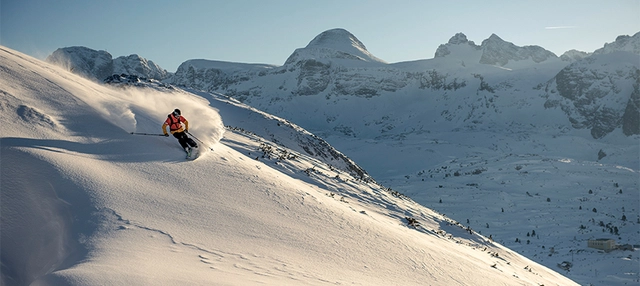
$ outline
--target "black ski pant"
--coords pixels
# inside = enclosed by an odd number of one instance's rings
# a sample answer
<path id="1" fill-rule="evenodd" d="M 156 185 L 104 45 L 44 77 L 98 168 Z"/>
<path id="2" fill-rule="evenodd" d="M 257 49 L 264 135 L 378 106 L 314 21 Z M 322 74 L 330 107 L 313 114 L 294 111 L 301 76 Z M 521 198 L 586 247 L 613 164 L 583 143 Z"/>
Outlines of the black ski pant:
<path id="1" fill-rule="evenodd" d="M 189 138 L 185 132 L 176 132 L 172 135 L 176 138 L 177 138 L 180 144 L 183 148 L 187 148 L 189 146 L 193 147 L 197 147 L 197 144 L 193 139 Z"/>

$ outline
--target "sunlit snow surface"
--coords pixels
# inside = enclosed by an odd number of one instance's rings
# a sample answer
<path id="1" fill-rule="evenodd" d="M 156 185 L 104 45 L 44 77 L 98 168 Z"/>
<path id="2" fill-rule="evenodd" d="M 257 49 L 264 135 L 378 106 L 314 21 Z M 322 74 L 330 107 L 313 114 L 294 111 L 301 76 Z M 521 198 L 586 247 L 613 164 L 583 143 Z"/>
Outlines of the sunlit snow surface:
<path id="1" fill-rule="evenodd" d="M 567 278 L 473 232 L 467 232 L 462 225 L 372 181 L 363 181 L 312 156 L 280 146 L 256 134 L 265 129 L 277 140 L 294 131 L 271 116 L 257 122 L 225 121 L 225 115 L 244 108 L 222 99 L 205 98 L 179 91 L 124 89 L 99 85 L 4 47 L 0 51 L 1 74 L 0 78 L 2 206 L 2 282 L 6 285 L 181 285 L 317 285 L 340 284 L 367 285 L 574 285 Z M 190 122 L 190 131 L 204 142 L 201 157 L 187 162 L 175 139 L 171 137 L 133 135 L 129 132 L 159 133 L 166 114 L 179 107 Z M 282 159 L 262 155 L 266 145 L 272 146 L 275 154 L 287 153 L 295 156 Z M 406 217 L 417 220 L 419 225 L 409 226 Z M 241 127 L 226 129 L 222 125 Z"/>

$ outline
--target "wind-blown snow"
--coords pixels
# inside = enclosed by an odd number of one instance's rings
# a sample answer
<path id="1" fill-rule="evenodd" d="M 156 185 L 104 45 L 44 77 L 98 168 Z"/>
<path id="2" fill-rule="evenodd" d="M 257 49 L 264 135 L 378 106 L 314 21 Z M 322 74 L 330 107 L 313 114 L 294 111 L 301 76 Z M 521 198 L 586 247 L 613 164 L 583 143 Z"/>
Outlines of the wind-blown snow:
<path id="1" fill-rule="evenodd" d="M 305 154 L 291 151 L 251 132 L 221 127 L 243 125 L 241 118 L 227 121 L 219 116 L 239 107 L 213 97 L 207 99 L 186 92 L 151 89 L 125 89 L 102 86 L 2 46 L 0 50 L 0 99 L 2 199 L 2 284 L 7 285 L 223 285 L 316 285 L 339 284 L 374 285 L 576 285 L 572 281 L 474 232 L 469 233 L 459 224 L 371 181 L 362 181 Z M 201 150 L 202 156 L 194 161 L 186 161 L 174 137 L 131 135 L 131 131 L 159 133 L 165 115 L 178 107 L 190 122 L 190 131 L 215 151 Z M 287 152 L 290 156 L 280 159 L 264 154 L 270 145 L 276 153 Z M 279 125 L 263 124 L 277 140 Z M 416 219 L 421 225 L 409 226 L 406 217 Z"/>

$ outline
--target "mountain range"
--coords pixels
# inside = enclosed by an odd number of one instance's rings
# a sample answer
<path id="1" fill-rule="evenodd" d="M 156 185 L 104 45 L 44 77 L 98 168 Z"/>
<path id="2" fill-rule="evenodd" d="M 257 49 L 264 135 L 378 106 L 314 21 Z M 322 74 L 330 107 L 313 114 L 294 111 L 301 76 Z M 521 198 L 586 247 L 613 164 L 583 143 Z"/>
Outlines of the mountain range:
<path id="1" fill-rule="evenodd" d="M 493 34 L 478 46 L 461 33 L 456 34 L 445 44 L 439 46 L 433 59 L 389 64 L 371 54 L 354 35 L 343 29 L 333 29 L 321 33 L 304 48 L 296 49 L 282 66 L 234 63 L 206 60 L 189 60 L 180 65 L 174 75 L 143 58 L 135 55 L 113 59 L 107 52 L 80 47 L 63 48 L 54 52 L 47 60 L 56 63 L 69 63 L 74 71 L 102 81 L 113 74 L 128 74 L 157 80 L 178 86 L 225 94 L 269 113 L 281 115 L 281 110 L 313 105 L 317 107 L 317 112 L 288 112 L 289 119 L 313 130 L 339 130 L 360 137 L 377 122 L 385 127 L 371 132 L 378 133 L 406 133 L 408 129 L 431 121 L 455 129 L 461 124 L 447 124 L 452 118 L 463 119 L 467 128 L 485 120 L 501 121 L 492 117 L 505 108 L 493 102 L 503 94 L 516 94 L 530 103 L 544 97 L 545 103 L 536 105 L 542 114 L 547 109 L 562 109 L 573 128 L 588 129 L 594 138 L 602 138 L 617 128 L 623 130 L 625 135 L 640 134 L 639 90 L 638 59 L 640 52 L 640 33 L 630 36 L 622 36 L 591 53 L 569 51 L 559 57 L 539 46 L 519 47 Z M 356 124 L 334 112 L 333 104 L 351 97 L 370 98 L 369 102 L 357 104 L 360 108 L 374 110 L 389 97 L 407 98 L 414 96 L 429 98 L 420 106 L 413 100 L 406 100 L 408 106 L 413 105 L 427 112 L 416 122 L 407 123 L 408 128 L 399 128 L 395 122 L 403 121 L 402 115 L 391 114 Z M 470 110 L 455 110 L 433 103 L 449 96 L 458 97 L 470 95 L 467 102 L 487 100 L 484 111 L 480 105 Z M 316 98 L 322 98 L 318 107 Z"/>
<path id="2" fill-rule="evenodd" d="M 236 63 L 200 59 L 186 60 L 173 74 L 157 77 L 152 74 L 125 72 L 118 78 L 130 78 L 132 82 L 152 81 L 198 93 L 214 94 L 233 102 L 242 103 L 300 126 L 342 152 L 376 181 L 429 207 L 491 234 L 502 243 L 549 267 L 570 259 L 576 265 L 567 275 L 582 284 L 598 281 L 613 285 L 637 274 L 608 272 L 608 279 L 591 275 L 606 265 L 627 265 L 620 256 L 585 258 L 581 262 L 573 261 L 574 253 L 584 253 L 586 238 L 612 237 L 623 243 L 636 243 L 633 238 L 638 232 L 638 184 L 640 128 L 640 34 L 621 36 L 594 52 L 568 51 L 559 57 L 539 46 L 519 47 L 493 34 L 478 46 L 460 32 L 438 48 L 433 59 L 389 63 L 372 55 L 354 35 L 343 29 L 332 29 L 319 34 L 306 47 L 295 50 L 282 66 Z M 101 82 L 105 77 L 94 72 L 96 66 L 109 66 L 109 56 L 98 56 L 104 52 L 88 50 L 95 55 L 65 61 L 67 69 Z M 546 234 L 522 245 L 522 241 L 532 228 Z M 317 156 L 318 152 L 299 147 L 306 155 Z M 87 48 L 62 48 L 53 54 L 66 54 L 68 50 Z M 621 236 L 608 232 L 619 227 Z M 111 61 L 113 70 L 125 70 Z M 636 217 L 621 222 L 621 215 Z M 549 254 L 548 245 L 555 245 Z"/>

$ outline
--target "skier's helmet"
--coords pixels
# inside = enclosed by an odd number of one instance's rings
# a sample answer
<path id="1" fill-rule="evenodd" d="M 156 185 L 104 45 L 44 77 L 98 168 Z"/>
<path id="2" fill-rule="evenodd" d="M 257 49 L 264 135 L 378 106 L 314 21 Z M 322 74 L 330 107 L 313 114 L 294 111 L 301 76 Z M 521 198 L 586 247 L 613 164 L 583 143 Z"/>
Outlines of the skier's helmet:
<path id="1" fill-rule="evenodd" d="M 181 115 L 181 111 L 179 109 L 175 109 L 173 112 L 174 116 L 178 117 L 179 116 Z"/>

